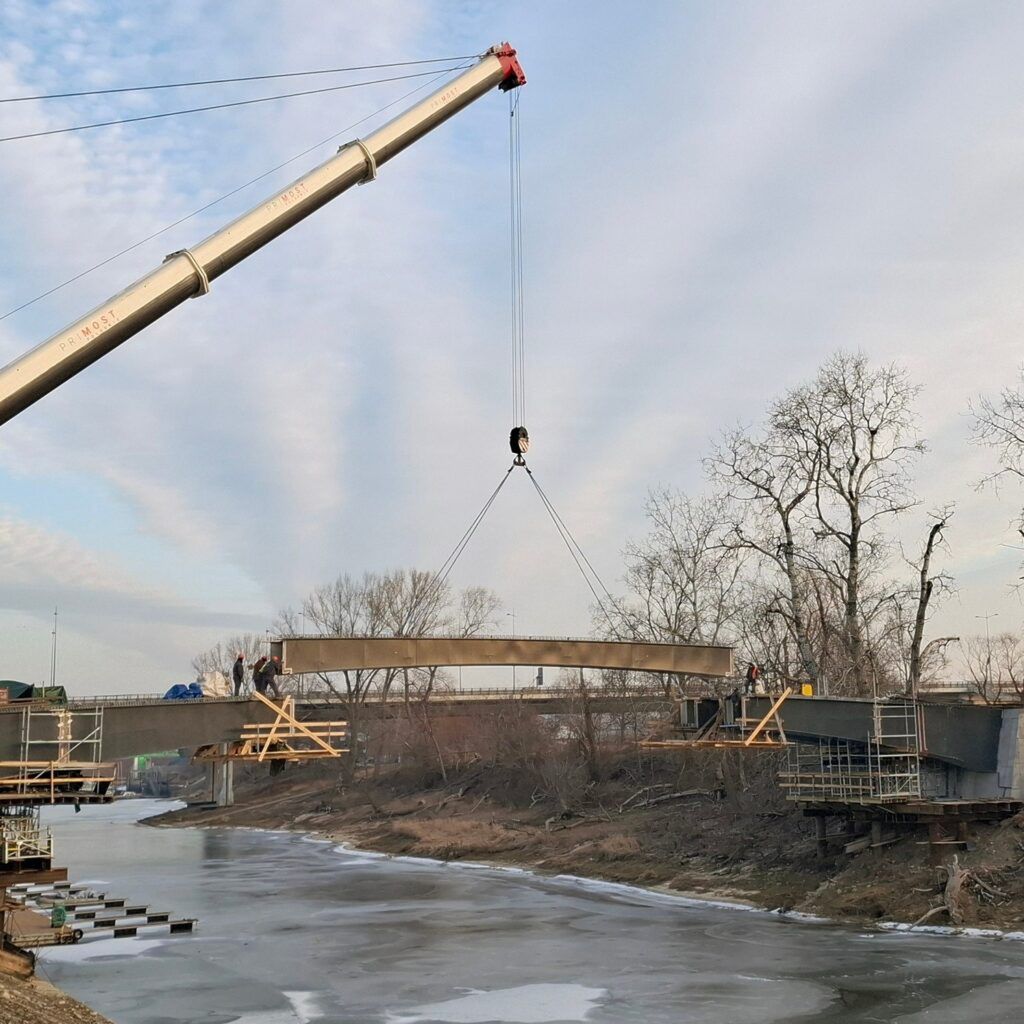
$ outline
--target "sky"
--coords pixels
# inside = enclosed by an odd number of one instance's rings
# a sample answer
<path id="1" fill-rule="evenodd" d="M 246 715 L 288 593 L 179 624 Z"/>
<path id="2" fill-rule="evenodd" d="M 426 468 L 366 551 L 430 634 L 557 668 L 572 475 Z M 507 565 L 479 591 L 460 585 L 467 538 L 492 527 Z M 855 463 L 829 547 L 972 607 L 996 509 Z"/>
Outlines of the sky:
<path id="1" fill-rule="evenodd" d="M 505 38 L 517 48 L 529 81 L 520 96 L 523 179 L 526 400 L 532 470 L 613 591 L 627 542 L 644 534 L 643 504 L 650 488 L 703 489 L 702 459 L 715 435 L 736 422 L 753 423 L 776 394 L 806 379 L 839 347 L 902 364 L 923 388 L 918 411 L 929 449 L 916 474 L 921 505 L 899 524 L 908 542 L 922 534 L 928 508 L 957 502 L 946 565 L 959 589 L 930 623 L 933 636 L 984 629 L 1020 630 L 1024 612 L 1012 589 L 1021 572 L 1013 522 L 1024 496 L 1015 486 L 978 491 L 995 456 L 970 442 L 969 401 L 1013 382 L 1021 365 L 1024 145 L 1024 6 L 1005 2 L 493 3 L 386 0 L 363 5 L 258 1 L 236 4 L 6 0 L 0 7 L 0 97 L 473 54 Z M 153 692 L 191 677 L 191 657 L 231 632 L 266 629 L 276 612 L 340 573 L 439 565 L 507 467 L 510 426 L 507 98 L 495 91 L 381 168 L 377 182 L 349 192 L 213 283 L 211 294 L 179 308 L 0 429 L 0 676 L 40 683 L 49 677 L 53 608 L 59 608 L 58 681 L 78 693 Z M 342 129 L 416 86 L 402 82 L 259 105 L 0 144 L 0 315 Z M 453 584 L 491 586 L 505 601 L 500 629 L 540 635 L 587 634 L 590 595 L 525 478 L 514 475 L 452 576 Z M 9 361 L 330 155 L 353 131 L 0 324 L 0 363 Z M 286 91 L 279 82 L 0 105 L 0 136 Z"/>

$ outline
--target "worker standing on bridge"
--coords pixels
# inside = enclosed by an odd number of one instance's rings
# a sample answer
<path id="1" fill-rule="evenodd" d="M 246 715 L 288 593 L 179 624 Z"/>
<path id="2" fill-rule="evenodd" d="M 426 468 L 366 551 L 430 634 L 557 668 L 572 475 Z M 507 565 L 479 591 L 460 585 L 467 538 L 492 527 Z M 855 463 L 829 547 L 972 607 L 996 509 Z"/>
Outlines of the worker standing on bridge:
<path id="1" fill-rule="evenodd" d="M 761 673 L 759 666 L 753 663 L 749 663 L 747 669 L 745 677 L 744 692 L 745 695 L 753 695 L 758 692 Z"/>
<path id="2" fill-rule="evenodd" d="M 233 690 L 234 696 L 239 696 L 243 686 L 245 669 L 244 656 L 242 652 L 238 652 L 237 657 L 232 667 Z"/>
<path id="3" fill-rule="evenodd" d="M 265 695 L 268 688 L 272 688 L 275 698 L 283 697 L 275 678 L 282 673 L 279 655 L 274 655 L 271 659 L 267 660 L 261 669 L 257 677 L 254 677 L 255 684 L 259 692 Z"/>
<path id="4" fill-rule="evenodd" d="M 251 667 L 252 675 L 252 679 L 255 689 L 262 694 L 266 688 L 262 681 L 262 671 L 268 660 L 266 656 L 260 656 Z"/>

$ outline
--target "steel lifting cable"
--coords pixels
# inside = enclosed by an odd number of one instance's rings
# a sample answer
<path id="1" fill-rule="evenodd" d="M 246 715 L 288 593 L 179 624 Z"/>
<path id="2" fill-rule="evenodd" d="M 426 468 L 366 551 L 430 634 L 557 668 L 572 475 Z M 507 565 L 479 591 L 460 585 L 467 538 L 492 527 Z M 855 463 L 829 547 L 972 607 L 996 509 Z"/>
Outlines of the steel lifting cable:
<path id="1" fill-rule="evenodd" d="M 525 346 L 523 268 L 523 231 L 519 91 L 509 93 L 509 139 L 508 152 L 509 174 L 509 199 L 511 354 L 512 427 L 510 434 L 510 448 L 520 461 L 529 447 L 530 440 L 525 424 Z"/>
<path id="2" fill-rule="evenodd" d="M 596 583 L 613 609 L 624 619 L 622 610 L 567 525 L 562 518 L 528 466 L 523 465 L 543 505 L 597 603 L 606 620 L 614 629 L 617 625 L 594 585 Z"/>
<path id="3" fill-rule="evenodd" d="M 521 462 L 514 461 L 509 467 L 448 556 L 435 573 L 427 587 L 428 594 L 433 589 L 442 587 L 446 582 L 462 554 L 472 539 L 515 467 Z M 411 622 L 413 612 L 410 608 L 396 635 L 403 635 Z"/>
<path id="4" fill-rule="evenodd" d="M 188 214 L 157 230 L 56 285 L 0 315 L 1 321 L 68 286 L 174 228 L 203 213 L 229 198 L 262 180 L 382 113 L 411 96 L 429 87 L 449 73 L 447 67 L 413 89 L 390 101 L 364 117 L 314 144 L 214 199 Z"/>
<path id="5" fill-rule="evenodd" d="M 524 457 L 529 447 L 529 436 L 525 427 L 525 335 L 524 322 L 522 182 L 519 91 L 509 97 L 509 202 L 512 412 L 514 426 L 510 434 L 510 445 L 515 458 L 477 515 L 431 580 L 428 589 L 443 586 L 516 466 L 524 468 L 540 500 L 607 622 L 615 632 L 618 623 L 609 610 L 609 606 L 617 612 L 622 622 L 625 618 L 618 604 L 527 464 Z M 404 633 L 412 618 L 410 609 L 398 632 Z"/>

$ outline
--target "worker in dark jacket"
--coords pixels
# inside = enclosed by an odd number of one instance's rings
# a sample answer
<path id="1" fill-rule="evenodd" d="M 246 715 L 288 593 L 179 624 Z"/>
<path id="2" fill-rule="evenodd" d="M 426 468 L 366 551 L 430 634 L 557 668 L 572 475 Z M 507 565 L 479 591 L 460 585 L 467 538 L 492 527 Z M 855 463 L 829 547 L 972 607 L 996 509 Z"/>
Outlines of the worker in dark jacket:
<path id="1" fill-rule="evenodd" d="M 265 656 L 261 656 L 251 667 L 253 685 L 257 691 L 261 694 L 265 692 L 265 684 L 262 677 L 262 671 L 268 660 Z"/>
<path id="2" fill-rule="evenodd" d="M 282 673 L 279 655 L 274 655 L 271 659 L 266 662 L 260 673 L 260 678 L 262 685 L 257 684 L 257 688 L 265 695 L 268 688 L 272 688 L 275 698 L 281 698 L 282 694 L 276 681 L 276 677 Z"/>
<path id="3" fill-rule="evenodd" d="M 239 696 L 243 687 L 245 668 L 244 656 L 242 652 L 238 652 L 237 657 L 233 665 L 232 671 L 233 687 L 234 696 Z"/>

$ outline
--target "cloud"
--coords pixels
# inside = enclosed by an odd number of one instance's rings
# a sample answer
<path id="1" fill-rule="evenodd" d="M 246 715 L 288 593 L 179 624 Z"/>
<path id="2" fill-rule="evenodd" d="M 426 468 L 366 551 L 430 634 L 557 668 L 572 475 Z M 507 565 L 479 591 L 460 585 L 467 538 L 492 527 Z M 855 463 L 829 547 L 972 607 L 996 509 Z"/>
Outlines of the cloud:
<path id="1" fill-rule="evenodd" d="M 1005 606 L 1016 554 L 1003 548 L 1016 499 L 973 492 L 989 455 L 967 445 L 966 399 L 1007 379 L 1019 358 L 1020 125 L 1018 37 L 1024 16 L 1006 7 L 969 17 L 957 6 L 646 5 L 644 14 L 604 4 L 593 8 L 586 59 L 574 57 L 578 10 L 548 5 L 461 10 L 410 0 L 358 10 L 323 2 L 300 21 L 279 4 L 251 12 L 184 2 L 157 24 L 135 4 L 27 4 L 13 0 L 0 15 L 0 93 L 284 70 L 469 51 L 504 32 L 519 46 L 530 82 L 521 98 L 525 189 L 528 415 L 538 476 L 610 585 L 626 540 L 643 530 L 643 493 L 657 483 L 699 489 L 708 438 L 736 418 L 752 422 L 776 393 L 804 378 L 838 345 L 905 363 L 925 387 L 920 410 L 933 447 L 919 474 L 924 503 L 961 502 L 950 538 L 956 571 L 971 582 L 954 612 L 967 623 L 979 604 Z M 14 521 L 39 527 L 92 605 L 138 621 L 140 644 L 176 632 L 164 656 L 186 659 L 188 645 L 214 635 L 219 616 L 267 614 L 338 572 L 440 562 L 508 462 L 506 101 L 490 95 L 381 169 L 380 179 L 337 200 L 3 429 L 0 456 Z M 400 94 L 394 86 L 7 145 L 0 153 L 2 301 L 10 306 L 187 212 Z M 534 498 L 518 478 L 504 492 L 456 577 L 497 588 L 534 632 L 578 632 L 588 624 L 587 593 Z M 0 352 L 12 357 L 334 150 L 332 145 L 0 326 Z M 91 117 L 172 109 L 182 97 L 156 94 L 69 103 L 7 105 L 4 131 L 49 128 Z M 56 534 L 30 483 L 71 490 L 84 478 L 102 491 L 85 527 Z M 39 557 L 22 567 L 11 605 L 27 605 L 55 582 Z M 94 551 L 125 552 L 116 573 L 105 560 Z M 139 581 L 173 579 L 153 593 Z"/>

